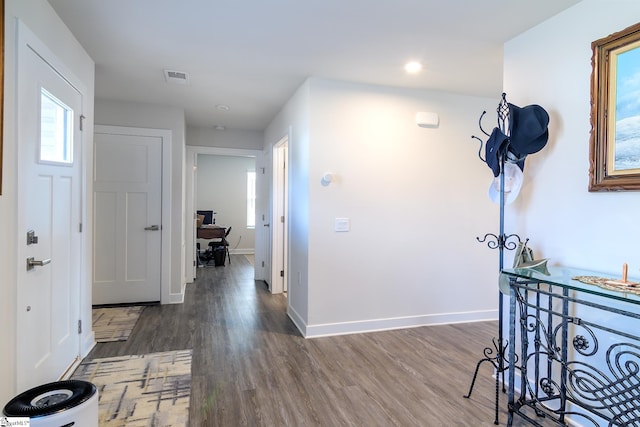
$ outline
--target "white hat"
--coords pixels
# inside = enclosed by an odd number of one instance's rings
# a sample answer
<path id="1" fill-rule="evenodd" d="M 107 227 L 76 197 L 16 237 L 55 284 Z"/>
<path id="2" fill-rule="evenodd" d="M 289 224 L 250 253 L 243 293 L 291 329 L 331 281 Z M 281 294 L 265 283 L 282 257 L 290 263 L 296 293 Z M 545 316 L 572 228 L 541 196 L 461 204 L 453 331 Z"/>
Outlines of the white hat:
<path id="1" fill-rule="evenodd" d="M 516 199 L 522 186 L 523 176 L 522 170 L 514 163 L 505 162 L 503 171 L 504 177 L 504 200 L 505 204 L 510 204 Z M 500 203 L 500 185 L 501 175 L 496 176 L 498 177 L 493 178 L 489 187 L 488 192 L 489 197 L 492 202 L 496 203 Z"/>

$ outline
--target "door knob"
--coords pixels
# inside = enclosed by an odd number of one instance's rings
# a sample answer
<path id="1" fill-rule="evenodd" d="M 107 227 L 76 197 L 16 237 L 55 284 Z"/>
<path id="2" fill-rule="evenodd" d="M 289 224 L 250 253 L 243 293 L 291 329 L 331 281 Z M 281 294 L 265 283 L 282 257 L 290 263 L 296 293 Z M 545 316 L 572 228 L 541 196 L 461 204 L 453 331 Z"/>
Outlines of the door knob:
<path id="1" fill-rule="evenodd" d="M 144 230 L 149 231 L 157 231 L 159 230 L 159 226 L 157 225 L 150 225 L 152 226 L 145 227 Z"/>
<path id="2" fill-rule="evenodd" d="M 271 225 L 268 223 L 263 224 L 264 227 L 268 227 Z"/>
<path id="3" fill-rule="evenodd" d="M 26 261 L 26 270 L 29 271 L 33 269 L 37 266 L 43 266 L 48 264 L 52 261 L 50 260 L 52 259 L 36 260 L 32 257 L 28 257 Z"/>

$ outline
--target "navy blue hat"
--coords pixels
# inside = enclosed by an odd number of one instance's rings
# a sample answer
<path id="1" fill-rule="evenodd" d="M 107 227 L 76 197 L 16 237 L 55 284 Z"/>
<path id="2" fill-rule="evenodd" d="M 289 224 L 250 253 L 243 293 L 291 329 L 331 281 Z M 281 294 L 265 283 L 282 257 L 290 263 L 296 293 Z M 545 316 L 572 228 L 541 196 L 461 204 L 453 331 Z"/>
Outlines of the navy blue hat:
<path id="1" fill-rule="evenodd" d="M 529 105 L 522 108 L 509 103 L 509 124 L 510 130 L 509 135 L 510 141 L 508 149 L 510 153 L 510 158 L 523 161 L 527 155 L 540 151 L 546 144 L 548 140 L 548 130 L 549 116 L 545 109 L 538 105 Z"/>
<path id="2" fill-rule="evenodd" d="M 509 139 L 498 127 L 495 127 L 485 145 L 485 157 L 487 165 L 491 168 L 495 178 L 500 174 L 500 158 L 504 155 L 508 145 Z"/>

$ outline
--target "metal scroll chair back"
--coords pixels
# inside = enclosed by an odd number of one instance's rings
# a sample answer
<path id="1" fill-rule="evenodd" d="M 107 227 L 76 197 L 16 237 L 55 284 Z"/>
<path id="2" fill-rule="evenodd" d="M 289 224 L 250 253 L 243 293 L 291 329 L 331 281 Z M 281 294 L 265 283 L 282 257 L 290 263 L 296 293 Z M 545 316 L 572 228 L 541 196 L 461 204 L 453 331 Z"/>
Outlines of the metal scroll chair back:
<path id="1" fill-rule="evenodd" d="M 223 244 L 225 248 L 225 253 L 229 261 L 229 265 L 231 262 L 229 247 L 229 242 L 227 239 L 231 231 L 232 227 L 230 227 L 232 226 L 228 227 L 225 233 L 225 237 L 222 239 L 223 241 L 222 245 Z"/>

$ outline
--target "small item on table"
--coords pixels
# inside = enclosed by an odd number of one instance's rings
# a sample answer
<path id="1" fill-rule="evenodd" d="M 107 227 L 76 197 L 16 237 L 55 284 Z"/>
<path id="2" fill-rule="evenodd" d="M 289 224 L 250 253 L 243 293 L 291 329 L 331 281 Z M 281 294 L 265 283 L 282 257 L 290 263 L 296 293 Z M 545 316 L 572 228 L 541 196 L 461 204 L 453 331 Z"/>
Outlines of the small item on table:
<path id="1" fill-rule="evenodd" d="M 635 287 L 640 286 L 640 283 L 632 282 L 628 281 L 628 264 L 623 262 L 622 273 L 622 280 L 609 280 L 605 281 L 605 284 L 613 286 L 624 287 Z"/>

